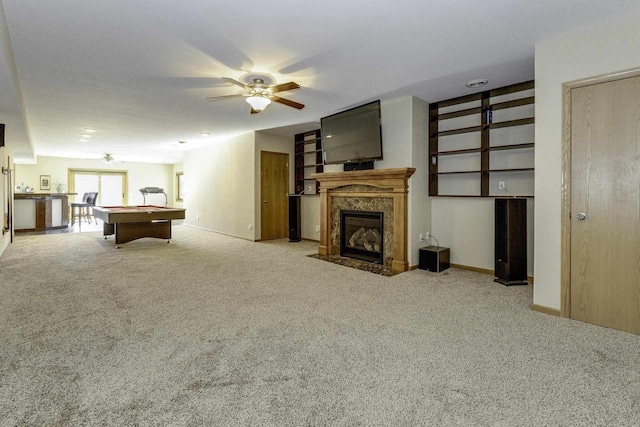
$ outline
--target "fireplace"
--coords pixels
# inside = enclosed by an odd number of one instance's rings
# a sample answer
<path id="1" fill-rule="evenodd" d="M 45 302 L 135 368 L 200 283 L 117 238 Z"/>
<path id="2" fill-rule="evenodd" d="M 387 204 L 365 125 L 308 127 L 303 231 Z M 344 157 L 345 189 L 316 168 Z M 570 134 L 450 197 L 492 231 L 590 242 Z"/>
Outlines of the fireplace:
<path id="1" fill-rule="evenodd" d="M 395 272 L 408 271 L 408 234 L 407 230 L 408 180 L 415 171 L 415 168 L 394 168 L 344 172 L 329 172 L 312 174 L 312 178 L 316 179 L 320 184 L 320 242 L 317 254 L 323 256 L 340 254 L 341 222 L 341 210 L 375 211 L 384 213 L 384 226 L 383 265 Z"/>
<path id="2" fill-rule="evenodd" d="M 340 210 L 341 223 L 340 242 L 340 255 L 380 264 L 384 264 L 384 243 L 383 212 L 360 211 L 348 210 Z"/>

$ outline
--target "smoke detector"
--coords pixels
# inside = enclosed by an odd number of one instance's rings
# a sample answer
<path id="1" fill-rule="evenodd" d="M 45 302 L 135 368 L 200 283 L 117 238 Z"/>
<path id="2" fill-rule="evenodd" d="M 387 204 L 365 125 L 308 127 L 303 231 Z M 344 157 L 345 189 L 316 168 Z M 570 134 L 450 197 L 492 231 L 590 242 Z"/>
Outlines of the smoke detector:
<path id="1" fill-rule="evenodd" d="M 476 89 L 474 88 L 479 88 L 485 86 L 488 82 L 488 80 L 486 79 L 475 79 L 477 80 L 472 80 L 467 82 L 466 85 L 466 87 Z"/>

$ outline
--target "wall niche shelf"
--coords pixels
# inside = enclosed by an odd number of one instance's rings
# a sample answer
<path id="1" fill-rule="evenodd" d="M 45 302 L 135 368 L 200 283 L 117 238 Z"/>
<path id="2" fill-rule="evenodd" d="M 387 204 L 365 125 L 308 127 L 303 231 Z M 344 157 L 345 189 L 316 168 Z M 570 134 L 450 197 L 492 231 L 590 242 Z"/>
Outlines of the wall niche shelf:
<path id="1" fill-rule="evenodd" d="M 429 104 L 429 196 L 464 197 L 503 197 L 515 195 L 522 197 L 533 197 L 534 159 L 534 80 L 439 102 Z M 505 189 L 498 188 L 501 182 L 505 182 Z"/>
<path id="2" fill-rule="evenodd" d="M 321 130 L 315 130 L 295 135 L 295 194 L 309 195 L 318 194 L 319 190 L 319 184 L 315 179 L 311 178 L 311 174 L 323 172 L 322 149 Z"/>

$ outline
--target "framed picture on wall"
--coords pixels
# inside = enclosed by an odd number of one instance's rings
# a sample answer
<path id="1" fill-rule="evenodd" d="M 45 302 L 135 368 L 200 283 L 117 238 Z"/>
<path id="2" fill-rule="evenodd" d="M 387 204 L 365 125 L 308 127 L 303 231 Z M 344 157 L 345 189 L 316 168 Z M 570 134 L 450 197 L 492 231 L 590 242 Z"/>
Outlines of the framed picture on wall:
<path id="1" fill-rule="evenodd" d="M 51 180 L 49 175 L 40 175 L 40 190 L 50 190 L 51 188 Z"/>

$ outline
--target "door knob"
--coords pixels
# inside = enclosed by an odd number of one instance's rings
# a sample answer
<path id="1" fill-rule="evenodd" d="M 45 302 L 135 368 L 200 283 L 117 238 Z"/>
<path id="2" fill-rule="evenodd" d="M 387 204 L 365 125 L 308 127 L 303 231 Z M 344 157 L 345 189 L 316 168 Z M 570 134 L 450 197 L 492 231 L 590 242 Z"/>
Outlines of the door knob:
<path id="1" fill-rule="evenodd" d="M 266 204 L 268 203 L 267 200 L 264 200 L 263 203 Z"/>
<path id="2" fill-rule="evenodd" d="M 581 213 L 578 213 L 576 217 L 578 218 L 576 219 L 583 221 L 581 220 L 585 220 L 587 216 L 586 215 L 584 212 L 579 212 Z"/>

